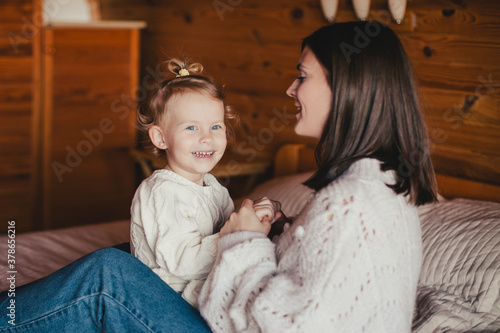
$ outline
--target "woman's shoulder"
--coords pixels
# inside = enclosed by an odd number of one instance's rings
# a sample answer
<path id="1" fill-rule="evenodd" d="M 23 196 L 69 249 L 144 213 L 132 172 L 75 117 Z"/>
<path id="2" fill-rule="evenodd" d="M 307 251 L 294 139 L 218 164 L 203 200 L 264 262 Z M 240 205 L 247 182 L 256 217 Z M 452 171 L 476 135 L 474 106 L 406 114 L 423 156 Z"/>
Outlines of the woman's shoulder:
<path id="1" fill-rule="evenodd" d="M 390 199 L 396 196 L 395 192 L 387 185 L 393 185 L 396 181 L 396 174 L 392 171 L 381 171 L 381 163 L 378 159 L 364 158 L 352 164 L 350 168 L 339 177 L 319 191 L 316 196 L 333 203 L 335 202 L 343 204 L 347 201 L 351 201 L 355 198 L 360 198 L 367 203 L 375 201 Z"/>
<path id="2" fill-rule="evenodd" d="M 380 162 L 376 160 L 361 160 L 341 176 L 316 193 L 310 204 L 309 209 L 304 211 L 309 216 L 305 219 L 315 219 L 323 223 L 335 216 L 335 221 L 350 221 L 362 216 L 373 222 L 393 221 L 403 216 L 411 217 L 416 216 L 416 209 L 403 194 L 398 194 L 387 184 L 393 184 L 395 179 L 394 171 L 380 171 Z"/>
<path id="3" fill-rule="evenodd" d="M 392 184 L 396 182 L 396 176 L 393 170 L 383 171 L 381 167 L 383 163 L 379 160 L 374 158 L 363 158 L 353 163 L 349 168 L 339 179 L 343 178 L 346 180 L 357 180 L 365 182 L 381 182 L 388 183 Z"/>

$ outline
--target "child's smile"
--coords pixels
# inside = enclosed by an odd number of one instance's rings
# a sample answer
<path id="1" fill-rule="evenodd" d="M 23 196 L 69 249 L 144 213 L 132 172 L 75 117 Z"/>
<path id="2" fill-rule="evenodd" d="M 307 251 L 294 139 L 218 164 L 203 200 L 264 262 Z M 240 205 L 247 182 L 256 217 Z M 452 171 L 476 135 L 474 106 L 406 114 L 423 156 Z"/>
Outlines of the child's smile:
<path id="1" fill-rule="evenodd" d="M 203 158 L 211 157 L 214 153 L 214 151 L 209 151 L 211 152 L 193 152 L 192 154 L 196 156 L 196 157 Z"/>

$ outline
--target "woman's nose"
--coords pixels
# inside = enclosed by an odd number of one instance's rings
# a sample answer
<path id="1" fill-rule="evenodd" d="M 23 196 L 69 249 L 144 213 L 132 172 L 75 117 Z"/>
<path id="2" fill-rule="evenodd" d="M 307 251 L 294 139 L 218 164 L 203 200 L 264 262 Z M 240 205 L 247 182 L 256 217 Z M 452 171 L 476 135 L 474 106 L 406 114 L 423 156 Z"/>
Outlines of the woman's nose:
<path id="1" fill-rule="evenodd" d="M 296 96 L 297 80 L 298 79 L 294 80 L 287 90 L 286 93 L 288 96 L 294 98 Z"/>

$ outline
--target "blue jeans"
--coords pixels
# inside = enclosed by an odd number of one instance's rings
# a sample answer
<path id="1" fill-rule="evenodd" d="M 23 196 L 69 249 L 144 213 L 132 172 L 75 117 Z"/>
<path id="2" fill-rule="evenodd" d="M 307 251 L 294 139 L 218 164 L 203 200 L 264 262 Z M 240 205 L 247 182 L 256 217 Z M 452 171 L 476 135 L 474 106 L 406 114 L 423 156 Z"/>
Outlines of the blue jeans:
<path id="1" fill-rule="evenodd" d="M 15 289 L 15 297 L 8 297 L 8 291 L 0 293 L 0 332 L 105 332 L 210 332 L 210 329 L 197 310 L 189 305 L 183 298 L 165 283 L 150 269 L 130 254 L 115 248 L 105 248 L 92 253 L 48 276 Z M 11 299 L 15 300 L 15 326 L 8 322 L 12 317 Z"/>

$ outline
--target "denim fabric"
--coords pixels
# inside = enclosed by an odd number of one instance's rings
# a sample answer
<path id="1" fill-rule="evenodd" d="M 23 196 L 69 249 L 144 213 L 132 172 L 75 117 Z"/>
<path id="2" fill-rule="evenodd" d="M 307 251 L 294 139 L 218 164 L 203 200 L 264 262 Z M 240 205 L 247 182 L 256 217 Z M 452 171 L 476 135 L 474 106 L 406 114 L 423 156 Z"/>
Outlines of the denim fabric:
<path id="1" fill-rule="evenodd" d="M 208 326 L 196 309 L 192 307 L 178 294 L 166 284 L 150 269 L 137 259 L 122 250 L 114 248 L 105 248 L 92 253 L 46 277 L 15 289 L 15 297 L 8 297 L 8 291 L 0 293 L 0 332 L 7 332 L 121 332 L 210 332 Z M 15 299 L 15 327 L 9 323 L 11 310 L 9 308 L 11 299 Z"/>

